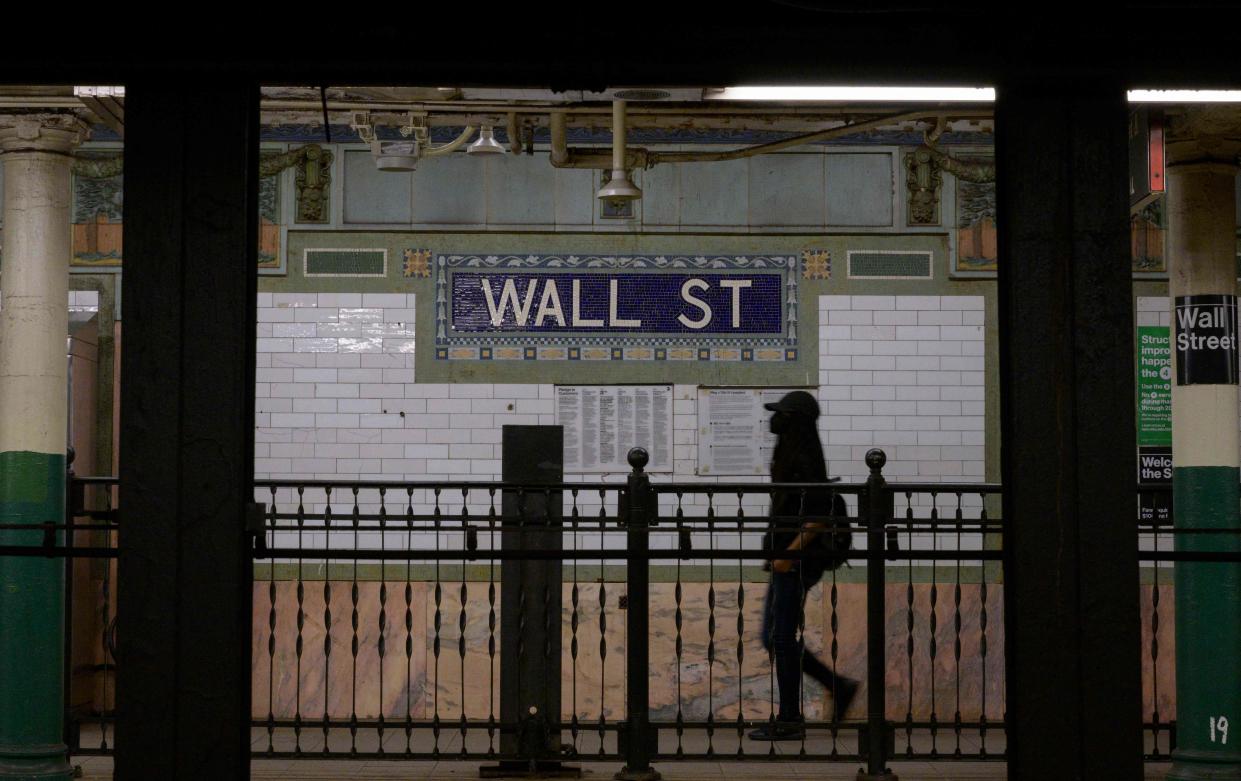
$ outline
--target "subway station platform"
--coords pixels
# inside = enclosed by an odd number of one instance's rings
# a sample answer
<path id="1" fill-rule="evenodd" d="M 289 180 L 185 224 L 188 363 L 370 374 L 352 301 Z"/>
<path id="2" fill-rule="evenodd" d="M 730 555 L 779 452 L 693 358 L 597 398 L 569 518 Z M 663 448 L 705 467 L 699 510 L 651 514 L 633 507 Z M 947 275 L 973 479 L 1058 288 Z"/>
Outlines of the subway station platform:
<path id="1" fill-rule="evenodd" d="M 477 766 L 458 762 L 371 762 L 283 760 L 254 760 L 251 764 L 251 779 L 279 779 L 286 781 L 319 781 L 325 779 L 348 779 L 355 781 L 478 779 Z M 756 763 L 715 762 L 665 763 L 658 768 L 665 781 L 711 781 L 735 778 L 739 771 L 753 779 L 854 779 L 859 767 L 853 762 L 830 763 L 771 762 Z M 1004 762 L 893 762 L 889 768 L 903 781 L 941 781 L 945 779 L 998 780 L 1007 778 L 1007 768 Z M 89 757 L 74 761 L 82 768 L 85 781 L 109 781 L 113 778 L 111 758 Z M 610 780 L 618 768 L 614 763 L 581 763 L 584 779 Z M 1149 781 L 1164 778 L 1170 764 L 1146 764 L 1143 778 Z"/>

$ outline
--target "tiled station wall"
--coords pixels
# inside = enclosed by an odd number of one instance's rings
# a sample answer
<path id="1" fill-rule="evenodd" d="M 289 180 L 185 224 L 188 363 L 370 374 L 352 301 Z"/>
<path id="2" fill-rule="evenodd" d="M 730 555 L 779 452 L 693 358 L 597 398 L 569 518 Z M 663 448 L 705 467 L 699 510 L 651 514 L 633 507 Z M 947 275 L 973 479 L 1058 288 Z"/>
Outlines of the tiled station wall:
<path id="1" fill-rule="evenodd" d="M 416 382 L 414 353 L 420 343 L 414 331 L 415 295 L 398 294 L 326 293 L 260 293 L 258 303 L 255 470 L 258 478 L 440 481 L 499 479 L 501 471 L 501 438 L 503 425 L 555 423 L 554 384 L 453 384 Z M 890 457 L 884 473 L 892 479 L 962 482 L 984 479 L 984 299 L 980 296 L 821 296 L 819 337 L 821 433 L 830 473 L 857 480 L 865 476 L 864 453 L 871 447 L 883 447 Z M 675 472 L 654 479 L 706 483 L 717 479 L 697 476 L 697 387 L 676 384 L 673 409 Z M 703 493 L 683 498 L 687 515 L 704 515 L 709 500 Z M 583 537 L 581 547 L 619 547 L 624 542 L 595 534 Z M 416 512 L 431 511 L 435 498 L 427 491 L 408 497 Z M 583 515 L 599 511 L 596 493 L 577 498 Z M 736 498 L 712 499 L 721 516 L 736 512 Z M 486 513 L 491 499 L 480 495 L 468 499 L 471 513 Z M 312 507 L 327 499 L 321 491 L 308 490 L 301 499 Z M 460 496 L 441 496 L 443 510 L 461 507 Z M 373 511 L 378 494 L 363 492 L 358 501 Z M 403 510 L 407 498 L 388 499 L 390 512 Z M 281 489 L 277 504 L 296 503 L 291 491 Z M 353 498 L 336 496 L 336 507 L 348 510 Z M 744 506 L 756 509 L 767 501 L 758 494 Z M 624 482 L 624 473 L 602 476 L 604 482 Z M 599 475 L 568 477 L 597 483 Z M 614 508 L 614 493 L 604 501 Z"/>
<path id="2" fill-rule="evenodd" d="M 256 476 L 273 478 L 435 480 L 498 479 L 501 471 L 501 432 L 504 425 L 555 423 L 553 384 L 456 384 L 415 382 L 414 294 L 260 293 L 258 317 L 256 408 Z M 871 447 L 883 447 L 890 458 L 884 475 L 930 481 L 982 480 L 984 475 L 984 299 L 980 296 L 820 296 L 820 429 L 831 473 L 854 477 L 865 476 L 864 454 Z M 697 475 L 697 393 L 694 385 L 676 385 L 674 408 L 675 480 L 709 481 Z"/>

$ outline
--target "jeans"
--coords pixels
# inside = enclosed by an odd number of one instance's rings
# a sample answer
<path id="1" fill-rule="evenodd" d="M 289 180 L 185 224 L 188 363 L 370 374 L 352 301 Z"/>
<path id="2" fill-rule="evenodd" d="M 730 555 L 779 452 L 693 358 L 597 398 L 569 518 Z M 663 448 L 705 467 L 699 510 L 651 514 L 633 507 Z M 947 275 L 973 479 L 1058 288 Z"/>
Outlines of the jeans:
<path id="1" fill-rule="evenodd" d="M 801 572 L 793 571 L 785 573 L 772 572 L 765 602 L 763 625 L 763 641 L 765 649 L 773 655 L 780 704 L 777 718 L 781 721 L 796 721 L 801 719 L 801 679 L 803 673 L 809 675 L 834 694 L 837 690 L 837 675 L 816 656 L 804 650 L 804 642 L 797 636 L 807 592 L 814 585 L 814 581 L 804 583 Z"/>

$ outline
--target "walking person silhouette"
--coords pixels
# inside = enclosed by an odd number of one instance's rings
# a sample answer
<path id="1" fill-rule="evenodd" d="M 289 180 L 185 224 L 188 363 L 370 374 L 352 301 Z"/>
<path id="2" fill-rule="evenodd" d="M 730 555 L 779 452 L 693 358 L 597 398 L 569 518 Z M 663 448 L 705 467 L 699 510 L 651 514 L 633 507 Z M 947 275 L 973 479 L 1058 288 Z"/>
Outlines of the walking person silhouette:
<path id="1" fill-rule="evenodd" d="M 771 511 L 772 524 L 763 543 L 765 551 L 806 551 L 820 554 L 814 557 L 774 560 L 764 606 L 763 645 L 773 657 L 779 698 L 779 709 L 776 721 L 753 730 L 748 736 L 755 740 L 800 740 L 806 735 L 801 707 L 801 682 L 803 673 L 820 682 L 832 695 L 835 718 L 842 719 L 860 684 L 856 681 L 838 674 L 806 649 L 798 633 L 807 593 L 828 570 L 840 566 L 849 543 L 847 535 L 829 530 L 832 518 L 844 518 L 848 512 L 842 497 L 826 488 L 819 490 L 773 492 Z M 826 465 L 817 428 L 820 407 L 814 397 L 805 391 L 792 391 L 776 402 L 763 405 L 771 412 L 770 431 L 778 436 L 771 469 L 772 483 L 827 483 Z"/>

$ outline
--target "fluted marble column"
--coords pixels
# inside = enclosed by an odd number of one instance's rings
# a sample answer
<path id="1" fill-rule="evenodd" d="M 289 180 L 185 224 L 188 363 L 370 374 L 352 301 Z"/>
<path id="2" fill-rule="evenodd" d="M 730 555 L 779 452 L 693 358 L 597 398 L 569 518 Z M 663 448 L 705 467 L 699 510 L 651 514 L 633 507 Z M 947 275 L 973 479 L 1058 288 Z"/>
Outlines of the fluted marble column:
<path id="1" fill-rule="evenodd" d="M 1236 173 L 1241 141 L 1241 107 L 1213 107 L 1191 107 L 1170 113 L 1167 140 L 1170 253 L 1169 280 L 1174 332 L 1172 401 L 1174 518 L 1176 530 L 1200 532 L 1176 535 L 1177 551 L 1241 551 L 1237 534 L 1202 534 L 1203 530 L 1237 528 L 1241 501 L 1237 361 Z M 1177 745 L 1168 779 L 1241 779 L 1241 563 L 1182 561 L 1175 564 Z"/>
<path id="2" fill-rule="evenodd" d="M 17 524 L 62 523 L 64 517 L 67 421 L 67 311 L 72 153 L 86 133 L 86 126 L 72 114 L 0 115 L 0 159 L 4 166 L 4 242 L 0 282 L 0 522 Z M 64 564 L 62 559 L 38 557 L 0 557 L 0 779 L 68 779 L 70 772 L 63 736 Z M 0 531 L 0 544 L 39 546 L 41 531 Z"/>

